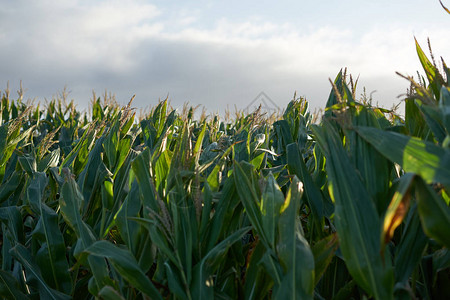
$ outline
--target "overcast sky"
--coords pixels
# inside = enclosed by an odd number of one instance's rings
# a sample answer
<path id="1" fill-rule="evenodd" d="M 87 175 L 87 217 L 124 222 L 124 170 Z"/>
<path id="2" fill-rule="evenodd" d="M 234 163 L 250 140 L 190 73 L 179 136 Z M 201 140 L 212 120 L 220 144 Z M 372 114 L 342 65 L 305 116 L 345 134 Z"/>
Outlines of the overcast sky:
<path id="1" fill-rule="evenodd" d="M 369 94 L 373 91 L 373 100 L 389 108 L 400 100 L 396 97 L 405 92 L 409 83 L 396 75 L 395 70 L 413 76 L 420 67 L 415 51 L 414 35 L 426 51 L 429 36 L 436 57 L 442 56 L 450 61 L 450 17 L 441 7 L 438 0 L 395 0 L 251 1 L 139 1 L 100 1 L 0 0 L 0 89 L 4 90 L 8 80 L 12 91 L 17 90 L 21 79 L 26 90 L 25 97 L 43 102 L 59 92 L 66 86 L 80 108 L 86 108 L 94 90 L 99 94 L 107 90 L 115 94 L 120 103 L 126 104 L 132 95 L 136 94 L 134 106 L 140 108 L 153 105 L 168 95 L 174 108 L 186 102 L 204 105 L 210 112 L 223 111 L 226 106 L 244 108 L 262 91 L 281 107 L 285 107 L 295 92 L 309 100 L 313 108 L 324 107 L 331 87 L 328 78 L 334 78 L 342 67 L 347 67 L 350 73 L 360 77 L 358 95 L 364 86 Z M 450 1 L 444 0 L 444 4 L 450 7 Z"/>

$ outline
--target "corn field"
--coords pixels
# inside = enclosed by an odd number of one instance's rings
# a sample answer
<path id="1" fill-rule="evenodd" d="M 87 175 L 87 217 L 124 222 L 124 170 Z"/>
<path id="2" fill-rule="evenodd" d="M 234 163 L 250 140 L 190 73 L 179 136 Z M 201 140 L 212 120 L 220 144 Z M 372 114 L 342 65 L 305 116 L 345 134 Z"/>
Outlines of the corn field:
<path id="1" fill-rule="evenodd" d="M 295 97 L 277 119 L 270 118 L 259 111 L 224 122 L 218 116 L 195 119 L 193 108 L 178 113 L 164 100 L 139 120 L 131 105 L 122 107 L 109 100 L 93 99 L 89 117 L 75 109 L 75 103 L 54 99 L 43 108 L 25 105 L 21 99 L 12 100 L 8 91 L 2 92 L 0 122 L 0 263 L 0 296 L 5 299 L 368 299 L 450 299 L 450 70 L 443 62 L 441 67 L 427 57 L 416 42 L 417 52 L 426 74 L 417 81 L 410 77 L 404 116 L 372 105 L 367 99 L 355 97 L 356 83 L 342 71 L 336 76 L 321 121 L 315 122 L 305 99 Z"/>

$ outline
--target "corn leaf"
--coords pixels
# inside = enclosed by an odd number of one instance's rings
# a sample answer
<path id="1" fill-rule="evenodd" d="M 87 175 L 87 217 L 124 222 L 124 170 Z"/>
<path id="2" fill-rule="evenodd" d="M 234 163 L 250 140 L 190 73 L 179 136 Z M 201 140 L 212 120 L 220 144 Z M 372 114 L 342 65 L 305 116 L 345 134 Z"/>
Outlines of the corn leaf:
<path id="1" fill-rule="evenodd" d="M 399 244 L 395 249 L 395 258 L 394 262 L 395 268 L 395 277 L 397 282 L 407 282 L 413 271 L 417 266 L 421 260 L 428 242 L 428 240 L 422 229 L 422 228 L 417 208 L 417 205 L 413 205 L 409 211 L 405 221 L 405 227 Z"/>
<path id="2" fill-rule="evenodd" d="M 0 222 L 4 223 L 9 232 L 10 236 L 9 237 L 13 239 L 14 242 L 24 243 L 25 239 L 23 222 L 19 207 L 15 206 L 10 206 L 6 207 L 0 207 Z M 7 237 L 4 231 L 5 238 Z"/>
<path id="3" fill-rule="evenodd" d="M 150 238 L 154 244 L 158 247 L 162 254 L 168 257 L 171 261 L 178 269 L 182 269 L 182 266 L 176 256 L 175 252 L 171 246 L 171 240 L 167 236 L 168 233 L 164 231 L 164 229 L 159 226 L 156 221 L 152 219 L 138 218 L 129 218 L 141 224 L 148 230 Z"/>
<path id="4" fill-rule="evenodd" d="M 245 299 L 254 300 L 262 299 L 266 296 L 269 291 L 273 286 L 273 281 L 264 268 L 261 263 L 262 258 L 266 252 L 266 248 L 264 247 L 262 243 L 257 242 L 255 247 L 251 253 L 250 263 L 248 264 L 246 274 L 244 287 Z"/>
<path id="5" fill-rule="evenodd" d="M 260 237 L 261 240 L 264 244 L 269 249 L 270 241 L 264 229 L 261 212 L 258 206 L 259 200 L 255 190 L 248 177 L 239 163 L 234 163 L 234 177 L 235 181 L 236 189 L 251 222 Z"/>
<path id="6" fill-rule="evenodd" d="M 205 182 L 202 193 L 203 197 L 203 208 L 201 214 L 199 233 L 200 238 L 203 242 L 206 237 L 207 228 L 210 223 L 211 219 L 212 199 L 212 191 L 207 182 Z"/>
<path id="7" fill-rule="evenodd" d="M 387 159 L 382 155 L 369 143 L 353 131 L 345 131 L 345 146 L 348 150 L 350 159 L 360 175 L 362 181 L 370 197 L 374 201 L 379 215 L 383 213 L 388 205 L 388 195 L 391 172 L 391 165 Z M 367 126 L 371 128 L 380 128 L 379 123 L 373 111 L 363 106 L 355 108 L 352 122 L 354 126 Z"/>
<path id="8" fill-rule="evenodd" d="M 262 216 L 261 220 L 263 229 L 267 237 L 269 244 L 272 248 L 275 246 L 275 241 L 277 233 L 278 224 L 278 220 L 280 215 L 280 211 L 281 207 L 284 203 L 284 196 L 271 172 L 267 180 L 264 192 L 263 191 L 261 202 L 261 212 Z"/>
<path id="9" fill-rule="evenodd" d="M 315 286 L 319 282 L 332 260 L 335 255 L 335 253 L 339 246 L 338 238 L 336 233 L 334 233 L 317 242 L 311 249 L 314 256 L 315 276 Z"/>
<path id="10" fill-rule="evenodd" d="M 277 251 L 280 263 L 283 268 L 284 272 L 280 285 L 277 287 L 274 298 L 279 299 L 313 299 L 314 287 L 315 283 L 314 276 L 314 258 L 308 243 L 304 238 L 302 228 L 298 218 L 298 213 L 300 201 L 303 191 L 303 186 L 296 176 L 294 177 L 287 193 L 279 220 L 279 238 L 277 244 Z"/>
<path id="11" fill-rule="evenodd" d="M 65 167 L 73 167 L 74 162 L 77 158 L 79 152 L 83 149 L 90 149 L 91 146 L 95 136 L 94 137 L 95 132 L 91 128 L 96 125 L 93 124 L 89 129 L 85 130 L 82 136 L 70 152 L 64 159 L 59 167 L 59 171 L 61 172 L 61 170 Z M 78 167 L 81 169 L 82 165 Z"/>
<path id="12" fill-rule="evenodd" d="M 97 189 L 99 184 L 97 178 L 98 171 L 103 163 L 102 159 L 102 155 L 103 147 L 102 145 L 104 138 L 103 136 L 97 139 L 92 149 L 89 153 L 88 159 L 86 164 L 83 170 L 78 177 L 77 182 L 80 187 L 82 192 L 85 199 L 91 199 L 91 198 Z"/>
<path id="13" fill-rule="evenodd" d="M 169 171 L 172 157 L 172 153 L 168 149 L 164 151 L 163 151 L 158 158 L 155 164 L 155 176 L 154 174 L 155 182 L 155 186 L 157 190 L 160 194 L 163 194 L 163 192 Z"/>
<path id="14" fill-rule="evenodd" d="M 10 273 L 3 270 L 0 270 L 0 295 L 5 298 L 3 299 L 25 300 L 29 299 L 26 295 L 21 289 L 17 280 Z"/>
<path id="15" fill-rule="evenodd" d="M 59 300 L 66 299 L 71 299 L 70 295 L 64 294 L 49 287 L 43 278 L 41 274 L 40 268 L 37 266 L 28 250 L 21 244 L 17 244 L 15 247 L 10 250 L 10 252 L 22 265 L 25 269 L 27 276 L 27 284 L 28 284 L 36 288 L 42 298 L 47 299 Z"/>
<path id="16" fill-rule="evenodd" d="M 438 106 L 433 106 L 424 104 L 419 100 L 415 100 L 415 103 L 419 109 L 423 117 L 432 133 L 433 133 L 434 137 L 439 144 L 442 144 L 446 136 L 445 129 L 443 125 L 442 115 L 440 110 Z M 426 131 L 427 135 L 423 136 L 424 139 L 432 141 L 430 135 Z M 421 130 L 425 131 L 427 128 L 426 126 Z"/>
<path id="17" fill-rule="evenodd" d="M 23 176 L 20 172 L 17 171 L 13 172 L 9 178 L 8 178 L 1 184 L 0 189 L 0 204 L 7 200 L 17 189 L 21 183 Z"/>
<path id="18" fill-rule="evenodd" d="M 432 62 L 429 61 L 425 54 L 422 50 L 416 39 L 415 38 L 416 49 L 419 59 L 426 74 L 430 84 L 430 86 L 435 96 L 435 100 L 440 98 L 440 90 L 442 85 L 444 84 L 443 79 L 439 73 L 438 69 L 434 66 Z"/>
<path id="19" fill-rule="evenodd" d="M 388 159 L 399 164 L 407 172 L 418 174 L 424 179 L 426 183 L 438 182 L 446 185 L 450 185 L 450 150 L 435 145 L 429 142 L 426 142 L 414 137 L 409 137 L 398 133 L 379 130 L 380 129 L 365 127 L 356 127 L 355 129 L 358 134 L 373 146 Z"/>
<path id="20" fill-rule="evenodd" d="M 239 203 L 239 198 L 236 194 L 236 188 L 235 184 L 234 175 L 232 175 L 226 179 L 223 187 L 221 192 L 221 196 L 218 203 L 215 207 L 215 212 L 212 218 L 211 222 L 211 226 L 207 226 L 208 230 L 203 239 L 203 243 L 205 243 L 205 248 L 208 253 L 213 248 L 218 240 L 221 233 L 228 222 L 227 214 L 228 214 L 230 210 L 233 210 L 233 207 Z"/>
<path id="21" fill-rule="evenodd" d="M 86 252 L 94 256 L 107 258 L 112 265 L 125 280 L 145 294 L 153 299 L 162 299 L 160 294 L 153 284 L 141 270 L 132 254 L 127 250 L 118 248 L 111 243 L 106 241 L 97 241 L 84 250 Z"/>
<path id="22" fill-rule="evenodd" d="M 156 194 L 152 177 L 150 175 L 150 151 L 148 147 L 134 159 L 132 163 L 132 168 L 136 176 L 139 186 L 144 207 L 148 207 L 155 211 L 158 211 L 158 205 L 156 201 Z"/>
<path id="23" fill-rule="evenodd" d="M 172 293 L 181 299 L 187 299 L 188 297 L 184 288 L 182 285 L 182 280 L 179 278 L 177 270 L 174 270 L 172 265 L 167 261 L 164 263 L 164 267 L 166 274 L 169 286 L 171 293 Z"/>
<path id="24" fill-rule="evenodd" d="M 65 182 L 61 190 L 61 198 L 59 199 L 60 207 L 63 216 L 68 225 L 74 230 L 79 240 L 78 248 L 73 255 L 77 256 L 82 251 L 94 243 L 96 239 L 90 228 L 88 226 L 82 219 L 80 214 L 81 206 L 84 200 L 77 184 L 72 177 L 72 175 L 68 169 L 62 169 L 65 173 Z M 111 284 L 106 263 L 103 259 L 99 258 L 89 257 L 88 261 L 95 279 L 96 285 L 96 289 L 92 292 L 96 295 L 103 286 Z"/>
<path id="25" fill-rule="evenodd" d="M 109 286 L 104 286 L 99 292 L 99 294 L 98 294 L 101 299 L 110 300 L 122 300 L 126 299 L 116 291 L 113 287 Z"/>
<path id="26" fill-rule="evenodd" d="M 442 115 L 443 124 L 447 133 L 447 136 L 450 135 L 450 92 L 449 87 L 442 86 L 441 91 L 441 98 L 439 102 L 439 105 L 440 111 Z"/>
<path id="27" fill-rule="evenodd" d="M 2 181 L 5 174 L 6 165 L 8 161 L 11 157 L 18 144 L 23 140 L 30 135 L 34 128 L 33 126 L 21 132 L 20 131 L 20 126 L 17 126 L 17 129 L 12 133 L 8 134 L 8 124 L 3 124 L 5 125 L 0 126 L 0 181 Z"/>
<path id="28" fill-rule="evenodd" d="M 338 94 L 337 94 L 335 89 L 333 88 L 330 93 L 329 97 L 327 101 L 326 108 L 330 108 L 334 105 L 339 104 Z M 342 68 L 339 73 L 337 75 L 334 81 L 335 87 L 336 85 L 337 92 L 342 94 L 343 89 L 342 85 L 343 81 L 343 77 Z M 332 110 L 326 110 L 324 115 L 330 115 L 332 114 Z"/>
<path id="29" fill-rule="evenodd" d="M 418 176 L 415 181 L 415 188 L 416 198 L 418 202 L 418 209 L 422 224 L 423 229 L 426 234 L 448 248 L 450 248 L 450 236 L 448 233 L 448 229 L 450 225 L 450 208 L 445 203 L 442 198 L 437 195 L 430 186 L 429 186 Z"/>
<path id="30" fill-rule="evenodd" d="M 46 172 L 49 168 L 53 167 L 57 167 L 59 162 L 60 156 L 60 148 L 57 148 L 50 153 L 44 156 L 39 162 L 37 166 L 37 171 L 44 172 Z"/>
<path id="31" fill-rule="evenodd" d="M 66 248 L 63 237 L 58 225 L 58 216 L 54 211 L 44 204 L 40 204 L 40 217 L 35 229 L 33 232 L 33 237 L 42 244 L 36 255 L 35 259 L 41 270 L 42 276 L 51 287 L 68 294 L 72 291 L 72 280 L 68 271 L 69 269 L 69 265 L 66 258 Z"/>
<path id="32" fill-rule="evenodd" d="M 222 181 L 221 170 L 226 161 L 226 159 L 231 151 L 233 150 L 233 146 L 230 146 L 221 156 L 220 160 L 216 164 L 211 172 L 207 177 L 207 181 L 210 187 L 213 192 L 217 192 L 219 189 Z"/>
<path id="33" fill-rule="evenodd" d="M 308 171 L 300 152 L 297 143 L 287 145 L 287 166 L 290 174 L 295 174 L 302 182 L 304 186 L 304 195 L 308 201 L 308 205 L 310 208 L 317 228 L 321 228 L 321 221 L 324 216 L 324 209 L 323 205 L 325 201 L 323 196 L 320 190 L 313 181 L 312 177 Z"/>
<path id="34" fill-rule="evenodd" d="M 419 111 L 418 103 L 415 99 L 411 98 L 405 98 L 405 126 L 408 132 L 408 135 L 413 136 L 425 139 L 428 135 L 430 130 L 424 118 L 423 114 Z"/>
<path id="35" fill-rule="evenodd" d="M 323 152 L 327 158 L 326 165 L 328 176 L 328 185 L 331 197 L 335 202 L 335 221 L 342 253 L 350 273 L 356 282 L 365 290 L 377 299 L 393 299 L 393 273 L 389 262 L 389 258 L 383 261 L 380 255 L 381 246 L 379 238 L 380 222 L 375 206 L 343 147 L 340 137 L 332 125 L 325 121 L 323 127 L 313 126 L 312 129 Z"/>
<path id="36" fill-rule="evenodd" d="M 133 182 L 131 190 L 124 202 L 115 216 L 115 223 L 125 243 L 128 247 L 132 253 L 136 253 L 137 245 L 139 238 L 140 229 L 137 223 L 129 219 L 132 217 L 137 217 L 140 211 L 142 205 L 140 201 L 136 201 L 136 199 L 139 199 L 139 188 L 136 181 Z"/>
<path id="37" fill-rule="evenodd" d="M 194 277 L 192 283 L 192 289 L 193 299 L 211 299 L 214 295 L 211 288 L 212 279 L 211 277 L 225 258 L 227 252 L 232 245 L 241 240 L 244 235 L 252 228 L 250 227 L 243 227 L 226 238 L 209 251 L 203 258 L 199 264 L 194 267 Z"/>
<path id="38" fill-rule="evenodd" d="M 197 225 L 194 208 L 192 204 L 188 206 L 182 206 L 182 201 L 178 200 L 178 201 L 171 198 L 170 200 L 173 223 L 173 229 L 175 241 L 175 249 L 177 249 L 177 253 L 180 261 L 180 264 L 183 268 L 186 278 L 187 283 L 191 282 L 192 270 L 192 260 L 193 246 L 196 245 L 197 235 Z M 179 198 L 184 198 L 187 196 L 181 196 L 183 193 L 179 187 L 173 190 L 171 195 L 176 195 L 181 197 Z M 179 202 L 179 205 L 175 204 Z"/>

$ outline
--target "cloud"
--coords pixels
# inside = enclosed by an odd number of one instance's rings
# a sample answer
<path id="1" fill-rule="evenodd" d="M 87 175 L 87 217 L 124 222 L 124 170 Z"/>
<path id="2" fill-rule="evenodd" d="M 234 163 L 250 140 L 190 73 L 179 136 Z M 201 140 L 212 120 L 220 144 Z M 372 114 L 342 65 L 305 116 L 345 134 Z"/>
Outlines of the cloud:
<path id="1" fill-rule="evenodd" d="M 186 101 L 204 105 L 211 111 L 223 110 L 226 106 L 244 108 L 259 92 L 264 91 L 283 108 L 296 91 L 310 100 L 313 107 L 324 107 L 330 90 L 329 77 L 333 78 L 342 67 L 347 67 L 355 76 L 360 75 L 360 83 L 370 91 L 377 90 L 375 100 L 390 108 L 397 95 L 404 92 L 408 84 L 393 73 L 399 71 L 413 75 L 420 67 L 414 51 L 413 37 L 415 33 L 425 49 L 427 36 L 436 41 L 436 54 L 450 48 L 450 41 L 440 38 L 450 34 L 449 29 L 436 27 L 416 32 L 410 27 L 398 23 L 373 27 L 361 33 L 350 28 L 330 27 L 299 27 L 291 23 L 274 23 L 255 18 L 240 23 L 221 17 L 210 29 L 198 26 L 201 21 L 201 11 L 181 9 L 174 11 L 137 1 L 104 1 L 100 2 L 78 1 L 62 1 L 50 4 L 46 1 L 20 2 L 0 9 L 0 27 L 6 29 L 0 35 L 0 42 L 3 46 L 0 59 L 3 71 L 0 75 L 0 83 L 8 80 L 17 85 L 21 78 L 30 97 L 48 98 L 67 84 L 72 96 L 81 107 L 86 107 L 92 88 L 101 93 L 105 88 L 116 94 L 119 101 L 125 104 L 133 94 L 137 94 L 134 106 L 145 107 L 168 95 L 175 107 Z"/>

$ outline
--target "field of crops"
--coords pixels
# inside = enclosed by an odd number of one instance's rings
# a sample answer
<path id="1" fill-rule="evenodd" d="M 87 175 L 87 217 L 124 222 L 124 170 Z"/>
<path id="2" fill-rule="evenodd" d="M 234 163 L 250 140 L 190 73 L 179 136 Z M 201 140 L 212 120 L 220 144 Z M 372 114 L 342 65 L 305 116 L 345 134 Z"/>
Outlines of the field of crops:
<path id="1" fill-rule="evenodd" d="M 88 116 L 77 111 L 73 102 L 54 99 L 43 108 L 25 105 L 21 99 L 12 100 L 8 91 L 2 93 L 0 121 L 0 263 L 0 296 L 6 299 L 231 299 L 450 299 L 450 69 L 427 58 L 417 43 L 417 51 L 426 75 L 416 82 L 411 79 L 403 117 L 392 111 L 375 107 L 366 98 L 356 99 L 354 81 L 342 71 L 336 76 L 322 119 L 314 122 L 305 99 L 293 99 L 278 119 L 257 112 L 225 122 L 216 117 L 194 119 L 193 109 L 176 112 L 164 100 L 139 120 L 131 106 L 122 107 L 106 99 L 94 99 Z"/>

